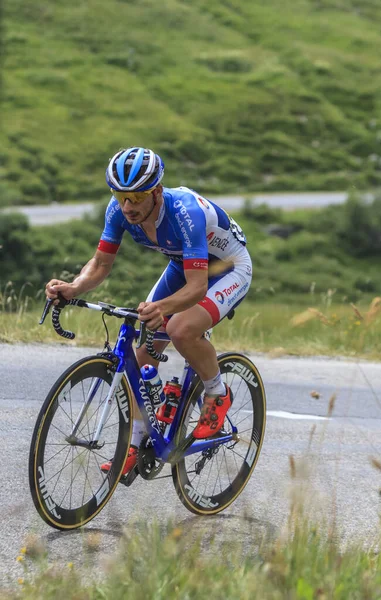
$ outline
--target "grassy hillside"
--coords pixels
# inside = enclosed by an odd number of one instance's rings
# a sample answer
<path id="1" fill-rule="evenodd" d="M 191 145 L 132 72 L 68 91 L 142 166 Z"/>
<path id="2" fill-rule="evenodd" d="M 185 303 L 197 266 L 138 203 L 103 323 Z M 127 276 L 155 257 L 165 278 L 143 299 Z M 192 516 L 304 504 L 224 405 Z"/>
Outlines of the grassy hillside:
<path id="1" fill-rule="evenodd" d="M 294 189 L 346 189 L 354 185 L 361 189 L 381 184 L 381 117 L 380 38 L 381 3 L 377 0 L 269 0 L 265 3 L 242 0 L 134 0 L 66 0 L 11 0 L 5 7 L 4 34 L 5 58 L 1 101 L 2 129 L 0 136 L 0 205 L 96 198 L 104 194 L 104 169 L 111 154 L 120 147 L 136 144 L 151 146 L 161 153 L 167 164 L 166 185 L 186 183 L 206 192 Z"/>

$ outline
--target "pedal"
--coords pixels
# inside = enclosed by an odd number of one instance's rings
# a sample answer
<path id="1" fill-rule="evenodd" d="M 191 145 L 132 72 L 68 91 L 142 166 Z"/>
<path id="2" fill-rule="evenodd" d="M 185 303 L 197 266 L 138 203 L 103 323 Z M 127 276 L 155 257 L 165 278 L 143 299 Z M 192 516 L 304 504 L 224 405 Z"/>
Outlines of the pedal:
<path id="1" fill-rule="evenodd" d="M 119 483 L 124 485 L 128 488 L 134 481 L 139 474 L 139 472 L 137 466 L 135 466 L 128 474 L 124 475 L 122 475 L 119 481 Z"/>

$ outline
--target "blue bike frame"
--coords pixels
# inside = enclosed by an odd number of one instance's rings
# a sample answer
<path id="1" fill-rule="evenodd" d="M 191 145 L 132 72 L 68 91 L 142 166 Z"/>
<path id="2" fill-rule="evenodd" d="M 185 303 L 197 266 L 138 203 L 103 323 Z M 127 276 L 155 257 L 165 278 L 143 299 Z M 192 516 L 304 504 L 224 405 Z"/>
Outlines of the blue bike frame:
<path id="1" fill-rule="evenodd" d="M 172 424 L 166 430 L 164 434 L 162 432 L 140 371 L 132 345 L 139 336 L 139 330 L 135 330 L 134 326 L 126 322 L 121 325 L 115 347 L 113 352 L 119 360 L 116 370 L 119 374 L 125 372 L 129 383 L 134 394 L 145 424 L 147 432 L 154 444 L 156 457 L 166 463 L 168 458 L 176 449 L 175 436 L 185 408 L 185 402 L 195 371 L 185 362 L 182 384 L 182 396 Z M 195 440 L 183 453 L 184 457 L 208 449 L 217 447 L 232 440 L 233 435 L 237 433 L 237 429 L 229 419 L 233 432 L 217 438 L 202 440 Z M 154 339 L 162 341 L 171 341 L 165 333 L 156 332 Z M 197 398 L 200 406 L 201 399 Z"/>

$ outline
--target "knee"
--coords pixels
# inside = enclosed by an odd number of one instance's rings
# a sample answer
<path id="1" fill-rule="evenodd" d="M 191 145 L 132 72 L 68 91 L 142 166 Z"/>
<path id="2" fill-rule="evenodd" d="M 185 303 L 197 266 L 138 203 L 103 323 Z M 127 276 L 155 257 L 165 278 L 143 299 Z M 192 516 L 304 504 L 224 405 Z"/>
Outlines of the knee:
<path id="1" fill-rule="evenodd" d="M 173 324 L 170 322 L 167 327 L 167 333 L 175 347 L 188 343 L 195 339 L 197 335 L 194 328 L 191 324 L 187 323 L 181 323 Z"/>

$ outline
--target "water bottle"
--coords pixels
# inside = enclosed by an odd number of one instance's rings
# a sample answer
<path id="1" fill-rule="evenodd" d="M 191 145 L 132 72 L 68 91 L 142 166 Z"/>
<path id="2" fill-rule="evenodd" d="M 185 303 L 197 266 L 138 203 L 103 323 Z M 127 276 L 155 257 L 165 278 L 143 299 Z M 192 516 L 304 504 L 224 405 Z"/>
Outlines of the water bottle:
<path id="1" fill-rule="evenodd" d="M 155 410 L 163 404 L 165 400 L 165 395 L 164 393 L 161 379 L 156 368 L 150 365 L 146 364 L 141 369 L 141 374 L 146 386 L 147 391 L 154 406 Z"/>
<path id="2" fill-rule="evenodd" d="M 164 387 L 165 401 L 160 407 L 156 414 L 158 420 L 168 424 L 172 423 L 178 406 L 181 395 L 181 386 L 177 377 L 173 377 L 171 381 L 167 381 Z"/>

